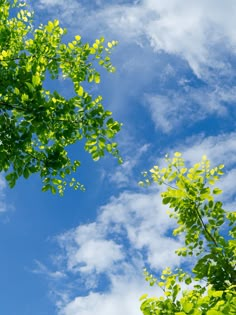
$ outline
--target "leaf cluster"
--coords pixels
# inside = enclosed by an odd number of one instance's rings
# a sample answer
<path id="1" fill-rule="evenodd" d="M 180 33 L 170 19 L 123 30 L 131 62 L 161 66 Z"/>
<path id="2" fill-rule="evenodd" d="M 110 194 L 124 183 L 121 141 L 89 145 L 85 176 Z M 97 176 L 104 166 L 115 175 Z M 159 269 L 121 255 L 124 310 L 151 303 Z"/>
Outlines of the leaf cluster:
<path id="1" fill-rule="evenodd" d="M 0 171 L 4 171 L 10 187 L 14 186 L 18 178 L 22 176 L 27 178 L 33 173 L 38 173 L 42 179 L 44 191 L 49 190 L 63 194 L 67 182 L 76 189 L 84 187 L 71 176 L 82 162 L 69 158 L 68 147 L 80 141 L 85 143 L 84 148 L 92 157 L 95 161 L 104 156 L 106 151 L 120 160 L 116 142 L 112 141 L 122 125 L 112 118 L 112 113 L 104 109 L 101 96 L 94 97 L 84 88 L 90 84 L 98 84 L 100 80 L 100 75 L 96 69 L 95 62 L 110 72 L 116 71 L 110 60 L 110 54 L 113 47 L 117 45 L 116 41 L 109 42 L 105 47 L 103 38 L 97 39 L 93 44 L 83 43 L 79 35 L 75 36 L 74 40 L 66 44 L 62 39 L 67 30 L 61 28 L 58 20 L 50 21 L 45 25 L 41 24 L 38 28 L 34 28 L 33 21 L 34 14 L 21 2 L 16 0 L 12 1 L 0 0 L 0 7 L 0 140 Z M 71 98 L 66 98 L 57 91 L 51 91 L 45 88 L 46 80 L 63 80 L 65 77 L 73 84 L 74 94 Z"/>
<path id="2" fill-rule="evenodd" d="M 177 227 L 173 231 L 173 236 L 183 235 L 185 246 L 177 250 L 176 254 L 183 257 L 190 256 L 195 257 L 196 263 L 190 276 L 181 271 L 174 273 L 169 269 L 164 270 L 161 277 L 162 281 L 155 280 L 152 284 L 157 283 L 164 291 L 164 297 L 152 298 L 145 297 L 141 307 L 144 314 L 174 314 L 178 315 L 191 314 L 205 314 L 210 315 L 233 314 L 235 310 L 236 295 L 235 291 L 236 283 L 236 277 L 235 266 L 236 258 L 235 226 L 236 216 L 235 212 L 228 212 L 223 209 L 223 204 L 216 197 L 223 192 L 215 184 L 223 174 L 224 164 L 211 168 L 210 162 L 205 155 L 201 161 L 188 169 L 181 153 L 176 152 L 173 158 L 166 157 L 167 167 L 161 168 L 155 166 L 148 172 L 144 173 L 145 180 L 139 183 L 143 186 L 148 185 L 154 182 L 167 187 L 161 196 L 164 204 L 169 206 L 169 216 L 177 221 Z M 190 285 L 194 279 L 195 284 L 192 290 L 182 291 L 180 284 Z M 150 281 L 150 275 L 145 274 L 146 280 Z M 178 298 L 181 292 L 183 297 Z M 202 285 L 203 280 L 207 285 Z"/>

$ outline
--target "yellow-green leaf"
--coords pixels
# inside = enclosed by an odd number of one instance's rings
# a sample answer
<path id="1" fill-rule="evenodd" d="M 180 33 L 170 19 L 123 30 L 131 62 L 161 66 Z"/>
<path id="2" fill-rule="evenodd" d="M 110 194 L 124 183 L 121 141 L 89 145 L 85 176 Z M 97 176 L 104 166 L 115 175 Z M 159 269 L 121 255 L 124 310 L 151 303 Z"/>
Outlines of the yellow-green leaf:
<path id="1" fill-rule="evenodd" d="M 49 21 L 47 27 L 46 28 L 49 33 L 52 32 L 52 31 L 54 27 L 54 26 L 53 22 Z"/>
<path id="2" fill-rule="evenodd" d="M 79 41 L 81 40 L 81 36 L 77 35 L 76 34 L 75 38 L 78 42 Z"/>
<path id="3" fill-rule="evenodd" d="M 70 49 L 74 49 L 74 45 L 71 43 L 68 44 L 68 45 Z"/>
<path id="4" fill-rule="evenodd" d="M 144 294 L 138 299 L 141 301 L 145 299 L 147 299 L 145 298 L 149 295 L 148 294 Z"/>
<path id="5" fill-rule="evenodd" d="M 221 194 L 222 192 L 222 190 L 218 188 L 214 188 L 213 190 L 213 194 Z"/>
<path id="6" fill-rule="evenodd" d="M 206 314 L 209 315 L 224 315 L 221 311 L 215 310 L 208 310 Z"/>
<path id="7" fill-rule="evenodd" d="M 97 73 L 94 75 L 94 79 L 95 83 L 98 83 L 96 84 L 100 83 L 100 75 L 101 74 Z"/>
<path id="8" fill-rule="evenodd" d="M 28 101 L 29 98 L 27 94 L 23 93 L 21 97 L 21 99 L 24 103 L 24 101 Z"/>
<path id="9" fill-rule="evenodd" d="M 5 57 L 9 56 L 8 55 L 7 51 L 3 50 L 2 52 L 2 56 Z"/>
<path id="10" fill-rule="evenodd" d="M 41 82 L 39 75 L 33 75 L 32 80 L 33 86 L 38 86 Z"/>
<path id="11" fill-rule="evenodd" d="M 82 86 L 81 85 L 77 91 L 76 91 L 78 95 L 82 97 L 84 92 L 84 90 Z"/>
<path id="12" fill-rule="evenodd" d="M 185 302 L 183 305 L 183 310 L 187 313 L 188 313 L 192 310 L 193 306 L 193 303 L 189 302 Z"/>

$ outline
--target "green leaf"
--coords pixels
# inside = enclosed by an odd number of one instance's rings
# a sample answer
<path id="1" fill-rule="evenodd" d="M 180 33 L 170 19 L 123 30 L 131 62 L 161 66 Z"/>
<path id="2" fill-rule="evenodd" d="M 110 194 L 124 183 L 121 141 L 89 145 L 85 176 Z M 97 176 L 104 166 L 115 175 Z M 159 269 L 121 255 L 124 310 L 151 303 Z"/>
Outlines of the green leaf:
<path id="1" fill-rule="evenodd" d="M 44 185 L 42 188 L 42 191 L 45 192 L 49 190 L 50 188 L 51 190 L 51 185 L 50 184 L 46 184 L 48 185 Z"/>
<path id="2" fill-rule="evenodd" d="M 167 197 L 163 198 L 162 202 L 164 205 L 168 204 L 171 200 L 171 198 L 170 197 Z"/>
<path id="3" fill-rule="evenodd" d="M 148 294 L 144 294 L 138 299 L 141 301 L 147 298 Z"/>
<path id="4" fill-rule="evenodd" d="M 96 151 L 92 153 L 92 157 L 94 161 L 98 161 L 100 158 L 100 156 L 98 152 Z"/>
<path id="5" fill-rule="evenodd" d="M 100 74 L 96 73 L 95 72 L 94 79 L 95 83 L 98 83 L 96 84 L 100 83 Z"/>
<path id="6" fill-rule="evenodd" d="M 111 130 L 107 130 L 106 132 L 106 136 L 109 138 L 113 138 L 114 136 L 114 132 Z"/>
<path id="7" fill-rule="evenodd" d="M 52 182 L 54 185 L 58 185 L 62 183 L 62 180 L 54 178 L 53 177 Z"/>
<path id="8" fill-rule="evenodd" d="M 4 58 L 6 58 L 8 55 L 7 51 L 3 50 L 2 51 L 1 53 Z"/>
<path id="9" fill-rule="evenodd" d="M 108 152 L 112 152 L 113 148 L 111 144 L 107 144 L 106 148 Z"/>
<path id="10" fill-rule="evenodd" d="M 214 188 L 213 190 L 213 194 L 221 194 L 222 192 L 222 190 L 217 188 Z"/>
<path id="11" fill-rule="evenodd" d="M 174 155 L 174 156 L 178 158 L 182 156 L 183 155 L 179 152 L 175 152 Z"/>
<path id="12" fill-rule="evenodd" d="M 227 315 L 221 312 L 222 311 L 212 310 L 208 310 L 206 314 L 207 315 Z"/>
<path id="13" fill-rule="evenodd" d="M 35 87 L 39 85 L 40 85 L 41 81 L 40 76 L 38 75 L 33 75 L 32 80 L 33 86 L 35 86 Z"/>
<path id="14" fill-rule="evenodd" d="M 193 303 L 189 302 L 185 302 L 184 304 L 183 302 L 183 308 L 184 312 L 188 313 L 186 314 L 190 313 L 190 312 L 193 308 Z"/>
<path id="15" fill-rule="evenodd" d="M 68 45 L 71 50 L 75 49 L 74 48 L 74 45 L 71 43 L 68 44 Z"/>
<path id="16" fill-rule="evenodd" d="M 54 186 L 50 185 L 50 189 L 52 193 L 52 194 L 56 194 L 56 188 Z"/>
<path id="17" fill-rule="evenodd" d="M 55 27 L 59 25 L 59 20 L 55 19 L 53 23 L 53 24 Z"/>
<path id="18" fill-rule="evenodd" d="M 95 54 L 96 53 L 96 49 L 92 47 L 90 49 L 90 54 Z"/>
<path id="19" fill-rule="evenodd" d="M 192 283 L 192 279 L 190 277 L 186 279 L 185 278 L 185 283 L 188 285 Z"/>
<path id="20" fill-rule="evenodd" d="M 23 93 L 21 97 L 22 102 L 24 102 L 28 101 L 29 98 L 27 94 Z"/>
<path id="21" fill-rule="evenodd" d="M 54 23 L 50 21 L 49 20 L 47 27 L 46 25 L 46 30 L 50 33 L 51 33 L 54 27 Z"/>
<path id="22" fill-rule="evenodd" d="M 30 171 L 26 166 L 23 171 L 23 175 L 26 180 L 28 178 L 30 174 Z"/>
<path id="23" fill-rule="evenodd" d="M 96 138 L 95 140 L 91 140 L 86 142 L 86 146 L 92 146 L 96 145 L 97 141 Z"/>
<path id="24" fill-rule="evenodd" d="M 20 90 L 16 87 L 15 87 L 14 91 L 16 95 L 19 95 L 20 94 Z"/>
<path id="25" fill-rule="evenodd" d="M 76 91 L 78 95 L 82 97 L 84 93 L 84 90 L 82 86 L 81 85 L 77 91 Z"/>

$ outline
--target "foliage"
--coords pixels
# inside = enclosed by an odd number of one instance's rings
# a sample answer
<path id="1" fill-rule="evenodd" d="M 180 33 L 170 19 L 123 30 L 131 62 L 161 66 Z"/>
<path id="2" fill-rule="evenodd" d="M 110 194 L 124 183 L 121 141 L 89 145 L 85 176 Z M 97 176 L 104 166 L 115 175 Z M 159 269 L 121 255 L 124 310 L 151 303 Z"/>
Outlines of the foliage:
<path id="1" fill-rule="evenodd" d="M 192 256 L 195 263 L 191 273 L 178 269 L 173 272 L 170 268 L 166 268 L 158 280 L 145 269 L 145 279 L 152 285 L 156 284 L 164 291 L 164 296 L 151 298 L 146 295 L 141 296 L 142 303 L 141 308 L 144 315 L 158 314 L 168 314 L 183 315 L 187 314 L 202 315 L 211 315 L 236 314 L 236 273 L 235 269 L 236 255 L 236 228 L 235 224 L 236 218 L 236 212 L 228 212 L 223 209 L 223 205 L 216 196 L 223 192 L 215 186 L 223 172 L 224 165 L 211 168 L 209 160 L 204 155 L 201 162 L 188 169 L 185 162 L 180 153 L 176 152 L 173 158 L 166 157 L 167 166 L 163 168 L 155 166 L 148 172 L 144 172 L 145 180 L 139 183 L 143 186 L 148 185 L 154 182 L 160 185 L 164 185 L 168 188 L 161 195 L 163 203 L 169 206 L 169 216 L 177 221 L 177 227 L 173 231 L 173 236 L 183 235 L 185 246 L 177 250 L 176 254 L 183 257 Z"/>
<path id="2" fill-rule="evenodd" d="M 82 43 L 80 36 L 75 36 L 74 40 L 66 44 L 62 42 L 62 38 L 66 31 L 60 27 L 58 20 L 50 21 L 45 25 L 41 24 L 37 29 L 33 27 L 33 14 L 22 1 L 14 0 L 15 1 L 0 0 L 0 140 L 0 171 L 4 171 L 10 187 L 14 186 L 18 178 L 22 176 L 27 178 L 33 173 L 39 173 L 43 183 L 43 191 L 50 190 L 54 193 L 58 190 L 62 195 L 67 182 L 76 189 L 84 187 L 71 177 L 80 165 L 80 161 L 70 159 L 68 152 L 68 146 L 83 140 L 85 150 L 90 153 L 94 161 L 105 155 L 106 151 L 120 159 L 117 148 L 117 144 L 112 140 L 122 125 L 114 120 L 110 111 L 106 111 L 101 103 L 102 97 L 93 98 L 85 88 L 92 84 L 100 83 L 100 75 L 96 68 L 96 63 L 110 72 L 115 70 L 110 61 L 110 55 L 112 48 L 118 43 L 114 40 L 104 47 L 104 38 L 97 39 L 92 45 Z M 53 80 L 60 80 L 64 78 L 72 83 L 74 90 L 74 95 L 68 99 L 56 91 L 52 92 L 45 87 Z"/>

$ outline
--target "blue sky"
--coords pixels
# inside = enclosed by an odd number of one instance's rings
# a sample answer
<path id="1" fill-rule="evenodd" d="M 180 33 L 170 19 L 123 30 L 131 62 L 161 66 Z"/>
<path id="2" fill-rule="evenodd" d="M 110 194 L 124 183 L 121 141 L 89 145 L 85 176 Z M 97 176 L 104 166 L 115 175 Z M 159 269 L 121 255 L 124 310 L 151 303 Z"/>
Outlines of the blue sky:
<path id="1" fill-rule="evenodd" d="M 173 225 L 166 214 L 157 189 L 140 189 L 137 184 L 143 170 L 149 169 L 168 153 L 180 150 L 186 159 L 194 164 L 205 153 L 216 164 L 224 163 L 228 168 L 219 186 L 225 191 L 223 198 L 226 208 L 231 209 L 236 205 L 234 186 L 236 173 L 236 143 L 235 120 L 236 81 L 235 74 L 236 52 L 235 21 L 236 1 L 202 0 L 197 1 L 171 0 L 114 1 L 110 0 L 38 0 L 28 2 L 35 11 L 36 21 L 45 22 L 50 19 L 58 19 L 68 30 L 67 39 L 79 34 L 86 43 L 104 35 L 106 40 L 118 40 L 119 44 L 113 52 L 112 59 L 117 69 L 115 74 L 102 73 L 102 83 L 93 90 L 94 95 L 102 94 L 104 105 L 112 111 L 115 118 L 124 123 L 117 140 L 125 163 L 120 167 L 109 155 L 95 164 L 79 145 L 72 149 L 83 161 L 80 171 L 80 181 L 86 185 L 86 192 L 67 190 L 63 198 L 40 192 L 41 182 L 36 176 L 26 180 L 20 180 L 14 189 L 10 190 L 1 176 L 0 181 L 0 246 L 1 250 L 0 269 L 0 313 L 8 315 L 89 315 L 94 313 L 101 315 L 140 314 L 138 298 L 144 293 L 158 294 L 158 289 L 150 289 L 143 279 L 142 268 L 147 264 L 155 273 L 167 266 L 174 267 L 182 262 L 173 252 L 179 246 L 182 240 L 169 238 L 169 231 Z M 70 93 L 62 80 L 57 87 L 64 93 Z"/>

